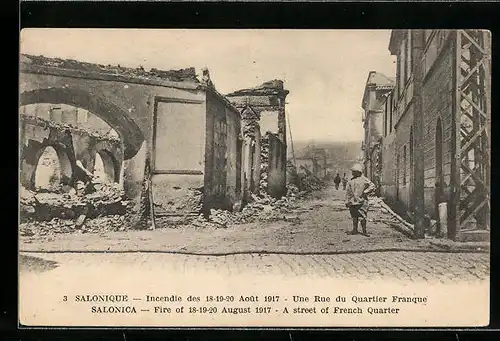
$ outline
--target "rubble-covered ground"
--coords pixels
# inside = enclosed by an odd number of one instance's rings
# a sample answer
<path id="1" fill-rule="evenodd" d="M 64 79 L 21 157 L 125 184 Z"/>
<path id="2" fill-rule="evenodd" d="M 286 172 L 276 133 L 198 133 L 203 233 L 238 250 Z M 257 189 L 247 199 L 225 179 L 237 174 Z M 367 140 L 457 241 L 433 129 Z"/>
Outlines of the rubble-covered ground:
<path id="1" fill-rule="evenodd" d="M 96 182 L 86 186 L 78 182 L 76 190 L 68 186 L 59 186 L 48 191 L 31 191 L 21 186 L 20 191 L 20 216 L 21 220 L 19 231 L 21 237 L 40 236 L 46 236 L 64 233 L 80 234 L 85 233 L 94 233 L 108 231 L 123 231 L 129 229 L 129 221 L 127 213 L 130 209 L 131 204 L 126 198 L 120 184 Z"/>
<path id="2" fill-rule="evenodd" d="M 246 220 L 244 211 L 233 215 L 215 211 L 209 221 L 200 221 L 191 225 L 181 225 L 174 228 L 164 228 L 153 230 L 130 230 L 118 232 L 103 230 L 98 233 L 55 233 L 43 235 L 21 236 L 20 245 L 21 251 L 134 251 L 177 252 L 207 254 L 221 254 L 249 252 L 264 253 L 335 253 L 383 250 L 410 250 L 452 251 L 458 247 L 456 243 L 443 243 L 433 238 L 415 240 L 405 234 L 408 229 L 377 200 L 374 201 L 369 214 L 368 231 L 371 236 L 351 235 L 347 233 L 351 228 L 351 220 L 343 200 L 346 193 L 342 190 L 335 190 L 332 185 L 319 190 L 289 197 L 285 200 L 266 203 L 266 197 L 254 202 L 248 209 L 260 212 Z M 460 243 L 460 248 L 476 251 L 487 251 L 487 245 Z"/>

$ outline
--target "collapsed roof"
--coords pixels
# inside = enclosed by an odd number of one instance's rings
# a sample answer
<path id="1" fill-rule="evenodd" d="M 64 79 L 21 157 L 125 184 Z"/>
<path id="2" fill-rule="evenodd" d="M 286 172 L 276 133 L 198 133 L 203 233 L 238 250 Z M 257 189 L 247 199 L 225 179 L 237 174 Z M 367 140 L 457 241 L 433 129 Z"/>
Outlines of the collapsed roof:
<path id="1" fill-rule="evenodd" d="M 238 90 L 226 95 L 226 96 L 231 97 L 245 96 L 252 95 L 252 96 L 259 95 L 274 95 L 283 94 L 285 95 L 289 93 L 289 91 L 284 89 L 283 80 L 271 80 L 264 83 L 256 87 Z"/>
<path id="2" fill-rule="evenodd" d="M 20 60 L 21 64 L 38 66 L 53 67 L 64 69 L 103 73 L 108 74 L 141 78 L 166 80 L 175 82 L 190 81 L 199 82 L 197 78 L 195 68 L 193 67 L 175 70 L 159 70 L 152 67 L 148 72 L 141 66 L 137 68 L 131 68 L 118 65 L 107 65 L 84 62 L 71 59 L 52 58 L 43 56 L 41 55 L 37 56 L 25 54 L 21 54 Z"/>

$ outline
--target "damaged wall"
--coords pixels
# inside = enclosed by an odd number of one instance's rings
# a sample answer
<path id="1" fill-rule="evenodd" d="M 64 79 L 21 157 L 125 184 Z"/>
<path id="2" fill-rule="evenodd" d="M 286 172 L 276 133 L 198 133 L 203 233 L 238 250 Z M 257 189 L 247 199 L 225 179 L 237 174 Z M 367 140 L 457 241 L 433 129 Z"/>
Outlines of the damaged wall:
<path id="1" fill-rule="evenodd" d="M 242 184 L 244 192 L 243 197 L 246 202 L 250 201 L 251 194 L 258 194 L 260 190 L 260 177 L 261 159 L 260 154 L 261 146 L 260 115 L 254 111 L 251 107 L 247 106 L 241 111 L 241 120 L 243 139 L 243 144 L 242 151 L 243 155 L 242 170 Z"/>
<path id="2" fill-rule="evenodd" d="M 21 172 L 20 181 L 23 186 L 29 189 L 34 189 L 35 185 L 35 172 L 40 158 L 46 147 L 53 147 L 57 154 L 61 168 L 61 184 L 73 186 L 75 179 L 76 160 L 73 145 L 71 130 L 51 125 L 47 121 L 23 116 L 21 119 L 21 160 Z"/>
<path id="3" fill-rule="evenodd" d="M 251 109 L 258 118 L 259 133 L 262 137 L 255 142 L 260 153 L 257 158 L 255 165 L 260 165 L 258 174 L 254 173 L 254 179 L 259 179 L 260 186 L 259 190 L 263 190 L 274 196 L 280 196 L 286 192 L 286 130 L 285 99 L 289 92 L 284 89 L 282 80 L 273 80 L 254 88 L 239 90 L 227 95 L 228 98 L 242 113 Z M 268 132 L 274 134 L 273 137 L 269 138 Z M 271 164 L 269 164 L 269 158 L 273 158 Z M 280 142 L 279 146 L 275 140 L 276 139 Z M 249 141 L 247 145 L 252 144 Z"/>
<path id="4" fill-rule="evenodd" d="M 21 55 L 20 106 L 38 103 L 71 105 L 93 113 L 114 129 L 123 143 L 122 147 L 112 151 L 124 165 L 115 172 L 123 175 L 123 188 L 134 204 L 134 211 L 143 212 L 146 201 L 153 199 L 155 212 L 161 215 L 185 216 L 199 211 L 202 204 L 206 213 L 211 207 L 231 209 L 242 200 L 242 132 L 239 112 L 226 98 L 217 92 L 209 78 L 208 71 L 204 71 L 202 82 L 198 81 L 194 68 L 169 72 L 98 65 L 73 61 Z M 98 146 L 93 147 L 91 138 L 79 136 L 68 139 L 68 145 L 75 149 L 72 153 L 80 159 L 86 168 L 92 168 L 96 158 L 85 153 L 97 152 Z M 78 126 L 78 116 L 65 114 L 60 118 Z M 266 109 L 280 109 L 279 105 L 285 106 L 283 101 L 273 99 L 272 106 Z M 259 151 L 260 145 L 260 132 L 256 132 L 254 147 Z M 254 157 L 254 166 L 260 167 L 260 152 L 255 152 Z M 270 98 L 279 98 L 286 90 L 274 91 Z M 252 171 L 254 181 L 259 181 L 259 171 Z M 148 193 L 152 193 L 152 198 L 146 199 Z"/>
<path id="5" fill-rule="evenodd" d="M 282 157 L 286 154 L 286 145 L 280 140 L 276 134 L 268 134 L 265 137 L 269 150 L 268 155 L 268 172 L 267 179 L 268 193 L 275 198 L 279 198 L 286 194 L 286 158 Z"/>
<path id="6" fill-rule="evenodd" d="M 207 110 L 207 126 L 206 143 L 205 166 L 205 209 L 216 208 L 232 209 L 234 204 L 237 204 L 241 199 L 241 168 L 240 155 L 241 151 L 238 147 L 238 140 L 240 137 L 241 125 L 239 112 L 220 96 L 208 89 L 206 106 Z"/>
<path id="7" fill-rule="evenodd" d="M 261 133 L 264 134 L 267 132 L 277 133 L 281 141 L 286 144 L 286 130 L 285 101 L 286 97 L 290 91 L 284 89 L 283 81 L 279 80 L 275 80 L 264 83 L 257 87 L 239 90 L 227 95 L 228 99 L 240 110 L 249 105 L 253 110 L 261 115 Z"/>
<path id="8" fill-rule="evenodd" d="M 99 135 L 86 130 L 55 123 L 38 117 L 21 115 L 21 132 L 23 151 L 21 155 L 21 183 L 27 188 L 34 188 L 34 176 L 39 157 L 47 146 L 53 147 L 57 152 L 62 173 L 62 184 L 73 185 L 77 159 L 81 161 L 86 169 L 93 173 L 97 153 L 101 153 L 105 168 L 110 166 L 112 175 L 112 182 L 119 182 L 123 158 L 123 145 L 120 140 Z"/>
<path id="9" fill-rule="evenodd" d="M 194 99 L 187 93 L 175 98 L 157 98 L 155 106 L 152 154 L 152 189 L 156 216 L 176 217 L 185 215 L 194 214 L 199 211 L 203 202 L 204 178 L 205 164 L 204 160 L 205 150 L 206 111 L 205 98 L 202 93 Z"/>
<path id="10" fill-rule="evenodd" d="M 75 106 L 89 111 L 98 116 L 117 131 L 124 143 L 123 152 L 124 156 L 123 185 L 128 196 L 134 199 L 137 208 L 143 187 L 144 168 L 148 152 L 147 144 L 151 142 L 153 114 L 155 98 L 181 98 L 199 100 L 204 94 L 199 89 L 199 83 L 193 70 L 189 69 L 182 72 L 163 73 L 157 70 L 145 71 L 140 69 L 131 69 L 60 60 L 22 55 L 20 71 L 20 105 L 38 103 L 65 104 Z"/>

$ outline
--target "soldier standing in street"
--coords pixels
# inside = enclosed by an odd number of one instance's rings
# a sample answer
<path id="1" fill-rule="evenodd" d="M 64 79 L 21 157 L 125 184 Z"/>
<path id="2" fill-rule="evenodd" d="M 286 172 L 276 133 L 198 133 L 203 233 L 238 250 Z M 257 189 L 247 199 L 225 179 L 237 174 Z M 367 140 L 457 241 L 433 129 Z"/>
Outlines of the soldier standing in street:
<path id="1" fill-rule="evenodd" d="M 335 188 L 338 190 L 339 189 L 339 185 L 341 181 L 341 179 L 338 173 L 337 173 L 334 179 Z"/>
<path id="2" fill-rule="evenodd" d="M 346 190 L 346 188 L 348 180 L 346 176 L 346 173 L 344 173 L 342 180 L 343 190 Z"/>
<path id="3" fill-rule="evenodd" d="M 348 181 L 346 191 L 346 206 L 349 210 L 353 223 L 353 229 L 350 234 L 358 234 L 358 222 L 361 222 L 363 235 L 368 236 L 366 229 L 367 215 L 369 207 L 368 195 L 375 191 L 375 185 L 367 178 L 362 173 L 362 166 L 359 164 L 355 164 L 351 169 L 353 177 Z"/>

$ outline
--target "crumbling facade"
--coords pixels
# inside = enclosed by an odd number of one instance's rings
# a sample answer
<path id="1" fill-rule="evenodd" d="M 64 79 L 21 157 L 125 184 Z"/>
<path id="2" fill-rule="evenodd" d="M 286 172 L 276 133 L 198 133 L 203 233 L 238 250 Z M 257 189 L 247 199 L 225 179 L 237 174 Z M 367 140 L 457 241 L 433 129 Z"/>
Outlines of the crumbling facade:
<path id="1" fill-rule="evenodd" d="M 251 131 L 257 127 L 256 120 L 258 120 L 259 133 L 260 137 L 260 148 L 259 152 L 260 156 L 260 169 L 259 190 L 262 190 L 274 197 L 278 198 L 286 194 L 286 175 L 287 171 L 286 156 L 287 155 L 286 132 L 285 99 L 290 91 L 284 89 L 282 80 L 274 80 L 263 84 L 255 88 L 239 90 L 226 95 L 233 105 L 241 111 L 244 116 L 249 115 L 256 118 L 250 120 L 246 120 L 246 124 Z M 247 188 L 250 192 L 255 191 L 255 180 L 247 181 L 251 178 L 255 179 L 257 172 L 249 173 L 247 169 L 246 181 L 247 187 L 251 184 L 254 186 Z M 254 141 L 258 141 L 256 137 Z M 255 163 L 252 167 L 256 167 Z"/>
<path id="2" fill-rule="evenodd" d="M 61 174 L 61 184 L 73 186 L 76 179 L 77 169 L 76 160 L 81 161 L 83 166 L 90 172 L 94 171 L 97 158 L 103 164 L 104 176 L 102 180 L 108 182 L 122 183 L 123 144 L 119 137 L 108 133 L 113 130 L 104 122 L 88 112 L 78 112 L 78 108 L 66 106 L 56 106 L 48 104 L 36 104 L 22 107 L 21 114 L 21 142 L 22 149 L 21 184 L 28 189 L 34 189 L 35 180 L 35 171 L 40 157 L 47 147 L 53 147 L 56 152 Z"/>
<path id="3" fill-rule="evenodd" d="M 244 192 L 243 197 L 245 202 L 251 201 L 251 194 L 259 194 L 260 190 L 261 168 L 261 142 L 260 119 L 260 114 L 254 110 L 249 106 L 245 106 L 241 111 L 242 133 L 243 137 L 242 152 L 243 157 L 242 164 L 242 189 Z"/>
<path id="4" fill-rule="evenodd" d="M 364 131 L 363 156 L 365 173 L 375 184 L 380 192 L 381 188 L 386 185 L 381 182 L 382 162 L 382 152 L 383 122 L 383 113 L 385 97 L 394 87 L 394 80 L 380 73 L 374 71 L 370 71 L 367 78 L 362 102 L 363 114 L 362 118 Z"/>
<path id="5" fill-rule="evenodd" d="M 383 156 L 384 164 L 395 164 L 395 172 L 386 166 L 382 173 L 382 182 L 388 184 L 383 191 L 384 196 L 403 205 L 414 219 L 416 236 L 422 237 L 428 224 L 428 218 L 439 220 L 439 206 L 446 203 L 446 221 L 439 221 L 440 232 L 453 239 L 483 238 L 489 234 L 490 122 L 490 74 L 491 42 L 488 32 L 477 30 L 393 30 L 389 46 L 391 54 L 397 56 L 397 80 L 395 89 L 386 97 L 384 108 L 384 121 Z"/>
<path id="6" fill-rule="evenodd" d="M 22 182 L 30 187 L 41 149 L 46 146 L 54 146 L 59 156 L 65 184 L 72 185 L 77 161 L 92 173 L 95 154 L 105 149 L 108 154 L 113 156 L 115 167 L 113 171 L 115 182 L 122 183 L 124 191 L 133 204 L 133 209 L 139 220 L 145 210 L 154 211 L 156 217 L 184 218 L 208 211 L 213 207 L 230 209 L 242 202 L 242 137 L 240 113 L 226 98 L 217 92 L 210 79 L 208 71 L 204 70 L 201 80 L 197 78 L 194 68 L 170 71 L 134 69 L 117 66 L 107 66 L 67 60 L 21 55 L 20 91 L 21 121 L 21 168 Z M 92 136 L 83 122 L 78 122 L 78 110 L 87 111 L 98 117 L 117 133 L 113 138 Z M 58 106 L 65 105 L 76 109 L 75 116 L 68 112 L 60 113 L 64 118 L 60 122 L 57 114 L 49 120 L 27 114 L 24 107 L 42 103 Z"/>

